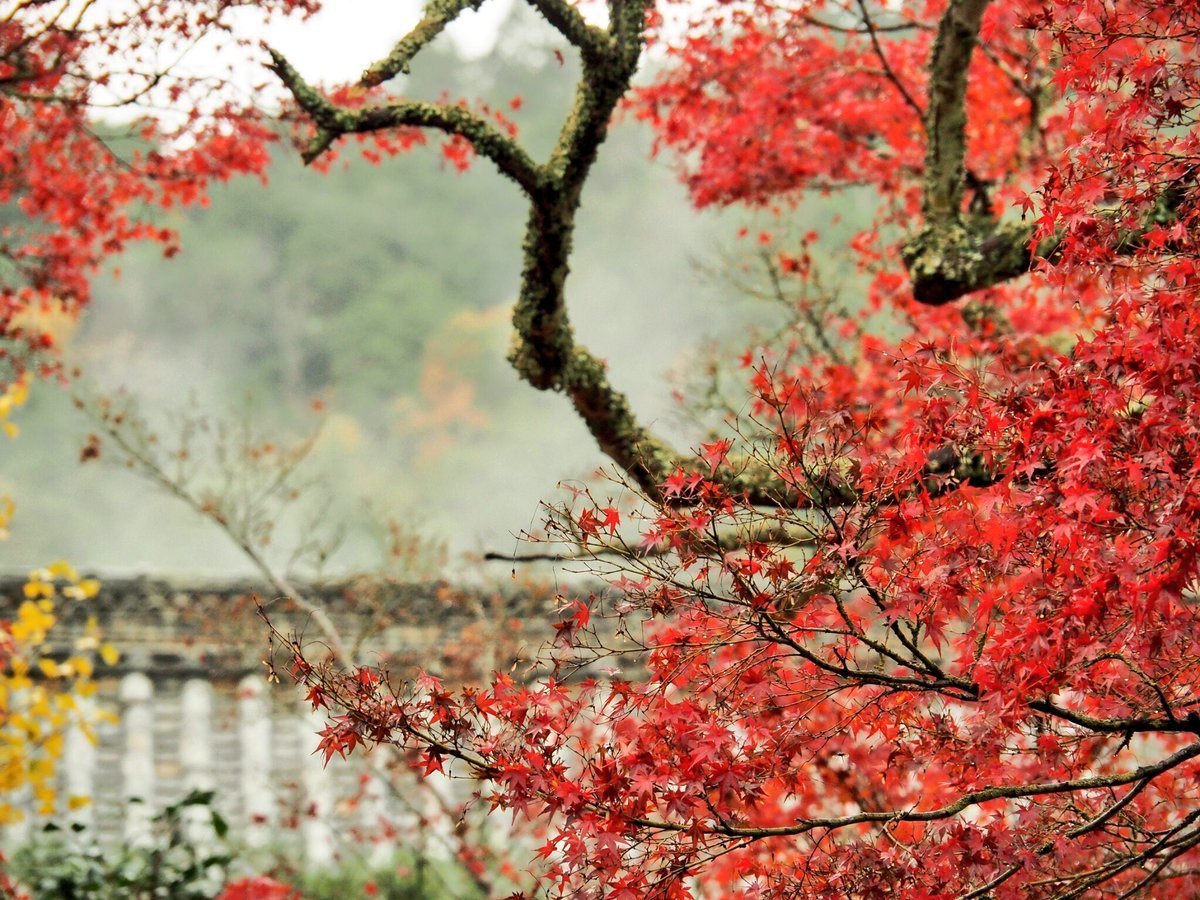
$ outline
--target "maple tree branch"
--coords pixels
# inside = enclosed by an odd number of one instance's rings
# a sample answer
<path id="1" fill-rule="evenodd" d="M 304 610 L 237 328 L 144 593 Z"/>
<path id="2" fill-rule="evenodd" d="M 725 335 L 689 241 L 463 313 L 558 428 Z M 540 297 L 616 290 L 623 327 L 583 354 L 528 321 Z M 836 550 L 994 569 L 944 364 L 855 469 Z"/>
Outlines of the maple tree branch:
<path id="1" fill-rule="evenodd" d="M 750 525 L 717 530 L 713 538 L 712 546 L 716 552 L 726 552 L 743 548 L 750 544 L 763 543 L 792 548 L 811 546 L 818 542 L 813 529 L 764 520 Z M 673 551 L 665 547 L 657 546 L 633 548 L 623 541 L 612 540 L 597 543 L 589 540 L 586 549 L 566 553 L 552 552 L 505 553 L 496 550 L 483 553 L 482 560 L 521 563 L 545 561 L 562 562 L 588 562 L 599 556 L 635 557 L 644 559 L 667 555 Z M 527 543 L 539 542 L 525 534 L 521 536 Z"/>
<path id="2" fill-rule="evenodd" d="M 672 470 L 688 464 L 688 458 L 674 451 L 639 422 L 627 397 L 610 383 L 605 363 L 576 342 L 567 312 L 565 285 L 581 193 L 609 128 L 616 107 L 629 88 L 639 60 L 644 39 L 646 0 L 614 4 L 608 34 L 586 24 L 576 12 L 557 0 L 538 0 L 539 11 L 582 49 L 583 72 L 576 88 L 575 102 L 546 164 L 538 165 L 518 143 L 463 107 L 410 101 L 353 110 L 336 105 L 307 83 L 282 54 L 268 47 L 273 70 L 318 129 L 302 156 L 312 162 L 342 135 L 409 126 L 434 128 L 463 138 L 521 187 L 531 202 L 526 226 L 520 288 L 513 315 L 515 341 L 509 359 L 520 376 L 534 388 L 565 393 L 604 453 L 628 473 L 649 496 L 659 497 L 659 485 Z M 363 76 L 368 82 L 402 69 L 430 38 L 438 22 L 471 5 L 460 0 L 447 0 L 417 37 L 405 42 Z M 781 485 L 773 473 L 759 473 L 757 479 L 743 472 L 731 479 L 734 489 L 767 481 L 781 494 Z"/>
<path id="3" fill-rule="evenodd" d="M 540 13 L 542 17 L 587 58 L 593 60 L 603 59 L 612 53 L 616 46 L 611 36 L 602 29 L 587 22 L 575 6 L 563 0 L 528 0 L 531 6 Z"/>
<path id="4" fill-rule="evenodd" d="M 1200 714 L 1193 712 L 1181 719 L 1172 715 L 1162 718 L 1107 719 L 1089 716 L 1085 714 L 1063 708 L 1047 700 L 1034 701 L 1029 704 L 1031 709 L 1098 733 L 1127 734 L 1144 732 L 1167 733 L 1188 733 L 1200 736 Z"/>
<path id="5" fill-rule="evenodd" d="M 303 153 L 305 163 L 312 162 L 339 138 L 347 134 L 372 132 L 403 127 L 426 127 L 465 138 L 476 152 L 492 161 L 502 173 L 514 181 L 529 195 L 540 190 L 544 180 L 538 166 L 521 146 L 488 122 L 461 106 L 417 101 L 403 101 L 392 104 L 351 109 L 334 104 L 309 85 L 283 56 L 272 48 L 267 48 L 272 58 L 271 68 L 288 89 L 300 107 L 318 127 L 318 131 Z"/>
<path id="6" fill-rule="evenodd" d="M 1057 246 L 1056 240 L 1031 249 L 1033 227 L 1018 223 L 1000 223 L 988 218 L 965 220 L 961 211 L 969 172 L 966 166 L 966 90 L 971 58 L 976 47 L 983 14 L 991 0 L 953 0 L 941 18 L 930 63 L 929 96 L 925 122 L 928 139 L 923 199 L 924 227 L 901 248 L 917 301 L 937 306 L 1028 272 L 1035 258 L 1049 256 Z"/>
<path id="7" fill-rule="evenodd" d="M 914 237 L 902 250 L 912 278 L 915 299 L 923 303 L 940 306 L 975 292 L 1027 274 L 1038 259 L 1053 263 L 1061 257 L 1063 236 L 1059 234 L 1048 236 L 1033 247 L 1034 227 L 1020 222 L 976 224 L 963 222 L 954 234 L 935 237 L 926 229 Z M 1119 255 L 1132 253 L 1144 245 L 1146 233 L 1155 228 L 1169 225 L 1177 221 L 1184 196 L 1182 191 L 1173 189 L 1165 192 L 1136 228 L 1122 230 L 1113 250 Z M 1110 213 L 1100 212 L 1101 219 Z"/>
<path id="8" fill-rule="evenodd" d="M 819 18 L 809 13 L 798 13 L 797 17 L 807 24 L 832 32 L 843 34 L 863 34 L 870 30 L 879 33 L 892 33 L 926 29 L 928 26 L 919 22 L 903 22 L 892 24 L 882 24 L 875 22 L 870 25 L 850 26 L 842 25 Z"/>
<path id="9" fill-rule="evenodd" d="M 564 393 L 603 452 L 632 478 L 650 499 L 661 499 L 660 485 L 673 470 L 698 471 L 696 460 L 673 449 L 639 421 L 626 395 L 611 384 L 605 362 L 576 341 L 568 313 L 565 290 L 581 193 L 607 134 L 616 107 L 629 88 L 639 60 L 643 40 L 646 0 L 614 4 L 608 35 L 587 24 L 559 0 L 532 0 L 544 14 L 560 20 L 554 26 L 596 45 L 582 53 L 583 73 L 576 87 L 575 103 L 545 164 L 536 163 L 520 144 L 462 106 L 412 101 L 354 109 L 337 106 L 308 84 L 283 55 L 268 47 L 274 71 L 319 130 L 302 155 L 311 162 L 343 135 L 406 127 L 426 127 L 461 137 L 519 186 L 529 199 L 520 287 L 513 314 L 515 341 L 508 358 L 520 377 L 536 389 Z M 803 508 L 856 502 L 858 494 L 849 486 L 818 478 L 801 492 L 791 486 L 765 461 L 745 455 L 707 476 L 755 503 Z M 471 6 L 469 0 L 447 0 L 429 9 L 427 24 L 417 26 L 386 58 L 363 74 L 367 84 L 403 69 L 434 34 L 436 24 Z M 992 483 L 996 478 L 978 471 L 974 461 L 956 457 L 951 463 L 935 455 L 924 473 L 937 483 L 920 485 L 936 494 L 962 483 Z M 959 0 L 954 9 L 964 5 L 981 9 L 988 0 Z"/>
<path id="10" fill-rule="evenodd" d="M 1064 836 L 1071 839 L 1075 839 L 1098 829 L 1115 816 L 1138 796 L 1153 781 L 1151 776 L 1139 781 L 1126 793 L 1107 807 L 1085 822 L 1067 831 Z M 1026 864 L 1022 861 L 1011 866 L 992 880 L 962 896 L 961 900 L 976 900 L 991 895 L 994 890 L 1020 872 Z M 1056 847 L 1053 840 L 1045 843 L 1036 851 L 1038 855 L 1048 855 Z"/>
<path id="11" fill-rule="evenodd" d="M 1023 222 L 1000 222 L 989 214 L 964 216 L 962 208 L 966 186 L 978 182 L 966 165 L 966 90 L 971 58 L 977 45 L 982 16 L 991 0 L 953 0 L 940 20 L 929 68 L 929 95 L 925 123 L 928 136 L 922 206 L 925 223 L 902 247 L 902 256 L 910 274 L 915 300 L 937 306 L 1028 273 L 1037 260 L 1056 261 L 1062 249 L 1062 235 L 1050 235 L 1034 245 L 1035 227 Z M 1177 192 L 1166 192 L 1140 226 L 1122 234 L 1116 248 L 1118 253 L 1127 253 L 1141 247 L 1146 230 L 1175 221 L 1181 199 Z M 1012 78 L 1019 92 L 1032 99 L 1031 89 Z"/>
<path id="12" fill-rule="evenodd" d="M 981 226 L 964 222 L 962 210 L 966 180 L 966 90 L 971 59 L 978 40 L 983 14 L 991 0 L 952 0 L 940 21 L 929 67 L 929 92 L 925 123 L 928 138 L 922 203 L 925 225 L 901 250 L 912 280 L 914 294 L 921 303 L 942 304 L 995 280 L 993 269 L 995 251 L 1022 246 L 1008 233 L 1001 245 L 984 251 L 979 244 L 999 228 L 992 220 Z M 1009 271 L 1024 263 L 1023 271 L 1028 269 L 1029 257 L 1008 253 L 998 267 Z"/>
<path id="13" fill-rule="evenodd" d="M 1200 831 L 1193 830 L 1183 838 L 1177 838 L 1182 833 L 1187 832 L 1200 816 L 1200 810 L 1194 810 L 1160 836 L 1157 840 L 1141 852 L 1128 854 L 1102 866 L 1098 869 L 1073 878 L 1065 877 L 1054 881 L 1078 881 L 1068 893 L 1055 895 L 1062 898 L 1082 896 L 1089 888 L 1097 886 L 1123 872 L 1154 859 L 1164 850 L 1168 851 L 1160 864 L 1129 890 L 1119 895 L 1117 900 L 1123 900 L 1137 895 L 1143 887 L 1156 878 L 1163 868 L 1179 855 L 1200 842 Z"/>
<path id="14" fill-rule="evenodd" d="M 615 108 L 628 89 L 640 58 L 647 2 L 638 0 L 614 8 L 610 31 L 613 49 L 600 58 L 583 53 L 583 70 L 572 107 L 544 169 L 545 187 L 532 194 L 526 228 L 520 287 L 513 314 L 515 341 L 508 359 L 522 379 L 539 390 L 554 390 L 566 395 L 602 450 L 651 497 L 660 496 L 659 485 L 683 458 L 639 422 L 627 397 L 610 383 L 605 363 L 575 341 L 566 306 L 565 291 L 577 214 L 583 188 L 608 131 Z"/>
<path id="15" fill-rule="evenodd" d="M 447 27 L 459 14 L 468 9 L 477 10 L 484 0 L 431 0 L 425 5 L 423 18 L 403 37 L 398 41 L 387 55 L 364 70 L 358 83 L 363 88 L 375 87 L 401 74 L 409 74 L 412 59 Z"/>
<path id="16" fill-rule="evenodd" d="M 924 122 L 926 112 L 911 94 L 891 65 L 884 51 L 878 36 L 878 31 L 868 11 L 865 0 L 857 0 L 864 27 L 876 56 L 879 60 L 887 79 L 892 83 L 907 105 L 914 110 L 918 118 Z"/>
<path id="17" fill-rule="evenodd" d="M 971 807 L 996 800 L 1036 797 L 1122 786 L 1154 778 L 1200 755 L 1200 741 L 1185 747 L 1156 763 L 1141 766 L 1129 772 L 1116 775 L 1091 776 L 1068 780 L 1019 785 L 997 785 L 969 792 L 947 805 L 929 810 L 870 811 L 826 818 L 802 819 L 791 825 L 760 827 L 734 826 L 719 824 L 711 828 L 712 832 L 738 838 L 747 837 L 760 838 L 793 836 L 821 829 L 833 830 L 861 825 L 901 822 L 929 822 L 953 817 Z M 627 821 L 646 829 L 683 832 L 693 830 L 696 825 L 631 817 Z"/>

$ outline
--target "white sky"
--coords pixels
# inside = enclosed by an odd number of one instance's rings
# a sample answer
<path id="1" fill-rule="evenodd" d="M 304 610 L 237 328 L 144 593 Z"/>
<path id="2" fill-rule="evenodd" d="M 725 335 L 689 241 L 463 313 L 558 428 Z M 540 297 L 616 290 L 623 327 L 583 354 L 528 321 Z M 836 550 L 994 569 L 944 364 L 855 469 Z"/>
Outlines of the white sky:
<path id="1" fill-rule="evenodd" d="M 284 54 L 308 82 L 320 85 L 356 81 L 365 68 L 387 54 L 396 42 L 420 20 L 422 0 L 328 0 L 321 12 L 307 20 L 276 18 L 268 22 L 254 6 L 226 11 L 236 36 L 253 42 L 264 41 Z M 184 50 L 180 46 L 133 44 L 119 58 L 129 72 L 153 72 L 167 68 L 180 77 L 219 78 L 225 87 L 207 95 L 215 103 L 223 96 L 236 102 L 247 101 L 270 108 L 286 94 L 276 78 L 264 70 L 265 53 L 249 59 L 245 48 L 225 46 L 211 37 Z M 109 120 L 133 119 L 149 114 L 169 123 L 179 113 L 162 89 L 151 92 L 142 102 L 128 107 L 117 101 L 145 85 L 144 76 L 126 78 L 109 66 L 112 79 L 106 89 L 98 90 L 92 95 Z M 465 57 L 480 57 L 492 50 L 500 27 L 515 0 L 486 0 L 479 12 L 465 11 L 445 32 Z M 129 0 L 101 0 L 87 8 L 85 20 L 103 21 L 122 12 Z M 13 0 L 0 0 L 0 20 L 10 12 Z M 188 103 L 204 106 L 203 98 L 192 96 Z M 249 97 L 253 85 L 267 85 L 264 89 Z"/>
<path id="2" fill-rule="evenodd" d="M 288 21 L 271 23 L 263 32 L 268 42 L 282 52 L 308 80 L 318 82 L 346 82 L 357 78 L 365 67 L 387 53 L 397 39 L 407 32 L 420 18 L 421 4 L 416 0 L 330 0 L 322 11 L 306 22 Z M 478 12 L 466 11 L 445 32 L 464 55 L 475 57 L 484 55 L 492 49 L 498 29 L 512 5 L 513 0 L 488 0 Z"/>

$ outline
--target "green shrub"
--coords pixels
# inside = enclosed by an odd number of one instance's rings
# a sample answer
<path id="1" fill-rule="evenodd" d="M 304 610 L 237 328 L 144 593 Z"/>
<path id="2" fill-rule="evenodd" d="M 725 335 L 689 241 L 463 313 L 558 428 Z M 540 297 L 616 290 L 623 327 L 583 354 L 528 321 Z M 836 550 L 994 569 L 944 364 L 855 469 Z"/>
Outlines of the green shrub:
<path id="1" fill-rule="evenodd" d="M 65 830 L 55 825 L 47 825 L 39 836 L 14 854 L 10 870 L 36 900 L 149 900 L 156 897 L 177 900 L 207 900 L 221 893 L 233 858 L 229 848 L 227 823 L 212 806 L 213 791 L 194 791 L 176 803 L 166 807 L 151 820 L 150 842 L 137 846 L 125 845 L 111 853 L 104 853 L 86 827 L 75 823 Z"/>

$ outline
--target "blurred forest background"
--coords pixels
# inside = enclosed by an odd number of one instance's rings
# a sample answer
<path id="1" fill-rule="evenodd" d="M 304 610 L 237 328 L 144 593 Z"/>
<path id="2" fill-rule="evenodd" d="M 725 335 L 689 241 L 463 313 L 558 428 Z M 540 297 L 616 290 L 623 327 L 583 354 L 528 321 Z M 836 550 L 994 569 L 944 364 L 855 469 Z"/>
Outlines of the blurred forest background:
<path id="1" fill-rule="evenodd" d="M 325 176 L 304 169 L 292 148 L 281 145 L 269 186 L 242 179 L 214 190 L 211 208 L 176 214 L 163 222 L 180 230 L 183 251 L 168 261 L 157 248 L 134 249 L 98 281 L 96 302 L 79 323 L 60 324 L 67 362 L 82 369 L 84 390 L 128 390 L 167 443 L 178 416 L 199 414 L 244 423 L 266 436 L 300 436 L 323 422 L 307 466 L 322 515 L 352 525 L 335 567 L 371 566 L 373 523 L 388 515 L 460 552 L 517 550 L 513 534 L 538 525 L 538 501 L 552 495 L 558 480 L 590 478 L 603 458 L 562 396 L 536 393 L 518 381 L 505 359 L 523 223 L 523 202 L 517 190 L 482 162 L 458 174 L 431 148 L 369 166 L 350 148 Z M 783 320 L 781 311 L 731 286 L 729 254 L 753 257 L 759 229 L 781 226 L 693 210 L 667 162 L 651 162 L 650 135 L 627 115 L 606 146 L 584 199 L 569 289 L 574 320 L 582 341 L 610 363 L 616 385 L 627 391 L 645 421 L 684 445 L 704 436 L 680 411 L 668 382 L 687 383 L 706 344 L 744 347 L 750 332 Z M 21 438 L 3 444 L 0 489 L 18 504 L 13 536 L 0 546 L 0 566 L 61 557 L 102 572 L 241 573 L 248 565 L 220 532 L 153 486 L 105 462 L 80 465 L 80 450 L 93 426 L 54 385 L 37 385 L 19 419 Z M 501 109 L 522 98 L 512 116 L 531 148 L 544 157 L 569 104 L 574 74 L 533 16 L 519 7 L 503 25 L 495 51 L 480 60 L 461 59 L 450 44 L 421 57 L 404 89 L 413 97 L 476 96 Z M 830 245 L 840 242 L 868 216 L 853 195 L 813 205 Z"/>

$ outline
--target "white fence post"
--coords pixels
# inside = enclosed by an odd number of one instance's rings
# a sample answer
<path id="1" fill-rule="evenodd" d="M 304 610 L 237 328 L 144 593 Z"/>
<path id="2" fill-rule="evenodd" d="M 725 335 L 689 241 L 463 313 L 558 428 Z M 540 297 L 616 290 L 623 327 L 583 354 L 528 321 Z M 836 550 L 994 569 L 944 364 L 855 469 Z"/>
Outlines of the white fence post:
<path id="1" fill-rule="evenodd" d="M 151 839 L 151 820 L 154 814 L 155 767 L 152 700 L 153 686 L 149 678 L 141 673 L 132 673 L 121 679 L 120 692 L 125 739 L 124 754 L 121 764 L 123 780 L 123 799 L 125 803 L 125 838 L 132 844 L 144 844 Z"/>
<path id="2" fill-rule="evenodd" d="M 302 820 L 302 831 L 306 866 L 316 868 L 327 866 L 334 861 L 333 833 L 328 820 L 333 811 L 333 789 L 332 776 L 326 767 L 323 755 L 315 752 L 319 741 L 317 733 L 327 725 L 326 717 L 317 711 L 312 711 L 296 720 L 300 731 L 299 744 L 304 754 L 301 764 L 303 793 L 306 804 Z"/>
<path id="3" fill-rule="evenodd" d="M 95 827 L 95 811 L 93 799 L 95 794 L 96 747 L 83 728 L 77 723 L 71 726 L 66 733 L 63 760 L 65 778 L 67 817 L 70 823 L 84 826 L 90 831 Z M 83 722 L 95 720 L 96 703 L 94 697 L 76 697 L 76 714 Z M 70 809 L 69 805 L 72 798 L 88 798 L 88 803 L 76 809 Z"/>
<path id="4" fill-rule="evenodd" d="M 214 787 L 213 770 L 213 738 L 212 727 L 213 687 L 206 679 L 190 679 L 183 685 L 180 695 L 180 764 L 182 776 L 182 785 L 185 792 L 210 790 Z M 212 835 L 209 828 L 209 811 L 200 807 L 191 807 L 185 811 L 185 830 L 192 843 L 202 843 L 211 839 Z"/>
<path id="5" fill-rule="evenodd" d="M 245 842 L 251 847 L 262 847 L 268 842 L 272 823 L 275 818 L 275 800 L 271 787 L 271 723 L 270 708 L 265 695 L 265 686 L 261 676 L 251 675 L 241 680 L 238 687 L 238 722 L 241 768 L 241 786 L 245 817 Z"/>

